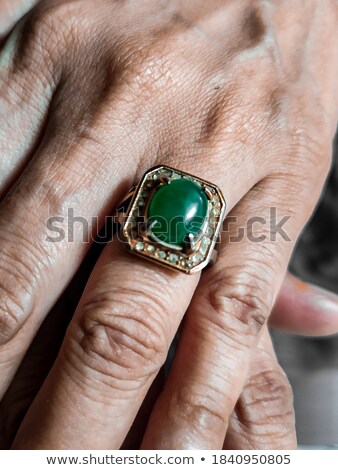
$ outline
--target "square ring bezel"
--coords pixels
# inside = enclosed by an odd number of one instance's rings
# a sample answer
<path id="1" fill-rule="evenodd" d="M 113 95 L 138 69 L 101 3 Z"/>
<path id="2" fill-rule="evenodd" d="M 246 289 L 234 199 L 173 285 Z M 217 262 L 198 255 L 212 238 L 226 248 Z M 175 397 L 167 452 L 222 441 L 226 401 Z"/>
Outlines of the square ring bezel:
<path id="1" fill-rule="evenodd" d="M 220 189 L 215 185 L 185 172 L 163 165 L 159 165 L 148 170 L 144 175 L 136 188 L 122 225 L 122 234 L 128 250 L 141 257 L 166 266 L 171 269 L 189 274 L 197 273 L 209 264 L 219 236 L 226 210 L 226 202 Z M 171 180 L 181 178 L 185 178 L 194 182 L 204 189 L 208 199 L 208 209 L 207 220 L 204 234 L 196 245 L 196 249 L 188 251 L 170 248 L 148 238 L 140 232 L 138 221 L 145 220 L 146 210 L 154 190 L 162 183 L 163 178 Z"/>

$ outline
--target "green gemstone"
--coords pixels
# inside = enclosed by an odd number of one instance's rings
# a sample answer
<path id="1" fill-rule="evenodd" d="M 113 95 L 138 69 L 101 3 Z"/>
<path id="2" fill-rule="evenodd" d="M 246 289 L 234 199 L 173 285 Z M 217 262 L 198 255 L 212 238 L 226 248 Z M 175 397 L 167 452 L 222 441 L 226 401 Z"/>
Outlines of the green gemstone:
<path id="1" fill-rule="evenodd" d="M 172 180 L 169 184 L 162 185 L 157 189 L 150 202 L 147 215 L 150 223 L 156 221 L 152 227 L 151 232 L 154 238 L 171 245 L 180 246 L 185 241 L 188 234 L 191 233 L 195 236 L 199 235 L 204 224 L 208 211 L 208 199 L 203 189 L 193 181 L 183 178 Z"/>

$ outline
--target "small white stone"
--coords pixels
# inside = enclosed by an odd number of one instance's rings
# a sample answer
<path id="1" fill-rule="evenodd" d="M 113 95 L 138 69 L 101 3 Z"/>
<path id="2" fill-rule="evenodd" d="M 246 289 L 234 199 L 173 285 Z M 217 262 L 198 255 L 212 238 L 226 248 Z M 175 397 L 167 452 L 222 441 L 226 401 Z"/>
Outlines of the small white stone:
<path id="1" fill-rule="evenodd" d="M 191 261 L 195 264 L 201 261 L 202 259 L 201 255 L 197 253 L 193 254 L 191 257 Z"/>
<path id="2" fill-rule="evenodd" d="M 205 236 L 202 240 L 201 244 L 204 246 L 208 247 L 211 243 L 211 242 L 210 238 L 206 237 Z"/>
<path id="3" fill-rule="evenodd" d="M 209 217 L 209 223 L 213 225 L 215 225 L 217 222 L 217 220 L 214 213 L 212 212 L 214 211 L 212 211 Z"/>
<path id="4" fill-rule="evenodd" d="M 206 230 L 206 234 L 210 237 L 214 234 L 214 231 L 212 227 L 210 226 L 208 226 Z"/>
<path id="5" fill-rule="evenodd" d="M 199 251 L 201 254 L 201 255 L 205 256 L 206 252 L 207 254 L 208 248 L 208 247 L 204 245 L 204 246 L 202 245 L 199 250 Z"/>
<path id="6" fill-rule="evenodd" d="M 152 245 L 148 245 L 147 247 L 147 251 L 151 253 L 153 253 L 155 251 L 155 247 Z"/>
<path id="7" fill-rule="evenodd" d="M 159 251 L 158 254 L 159 258 L 164 259 L 166 258 L 166 252 L 164 251 Z"/>
<path id="8" fill-rule="evenodd" d="M 135 207 L 132 213 L 132 215 L 135 219 L 136 218 L 140 215 L 139 212 L 140 212 L 138 208 L 139 207 Z"/>
<path id="9" fill-rule="evenodd" d="M 177 263 L 177 262 L 179 259 L 179 257 L 175 254 L 171 253 L 169 256 L 169 262 L 173 263 Z"/>
<path id="10" fill-rule="evenodd" d="M 216 217 L 219 215 L 220 211 L 218 207 L 214 206 L 212 209 L 211 213 Z"/>
<path id="11" fill-rule="evenodd" d="M 169 170 L 164 169 L 162 170 L 158 173 L 161 173 L 159 174 L 165 177 L 169 177 L 168 178 L 172 176 L 172 172 Z"/>
<path id="12" fill-rule="evenodd" d="M 144 243 L 140 242 L 137 242 L 135 246 L 135 249 L 138 251 L 142 251 L 144 248 Z"/>

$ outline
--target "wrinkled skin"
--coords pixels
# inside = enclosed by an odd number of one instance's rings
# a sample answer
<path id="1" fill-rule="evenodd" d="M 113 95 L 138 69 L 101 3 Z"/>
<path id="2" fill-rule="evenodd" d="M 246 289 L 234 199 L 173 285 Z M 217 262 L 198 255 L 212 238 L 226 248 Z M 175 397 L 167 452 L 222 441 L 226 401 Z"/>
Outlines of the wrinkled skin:
<path id="1" fill-rule="evenodd" d="M 64 448 L 120 448 L 151 385 L 165 361 L 168 348 L 184 315 L 185 319 L 172 369 L 160 393 L 151 394 L 150 415 L 127 446 L 156 449 L 224 448 L 292 448 L 296 446 L 291 389 L 273 354 L 266 324 L 285 274 L 294 243 L 316 204 L 331 162 L 331 142 L 337 124 L 338 6 L 336 1 L 171 0 L 51 0 L 40 2 L 8 35 L 0 55 L 0 375 L 0 391 L 3 396 L 39 326 L 76 272 L 89 247 L 77 230 L 74 242 L 48 243 L 46 220 L 51 216 L 66 217 L 69 206 L 88 220 L 110 214 L 125 191 L 152 165 L 162 163 L 216 182 L 226 197 L 229 213 L 238 220 L 223 237 L 218 263 L 199 277 L 174 273 L 132 257 L 115 240 L 103 250 L 79 303 L 57 359 L 24 420 L 12 446 L 19 449 Z M 228 239 L 253 215 L 267 218 L 271 206 L 282 216 L 291 216 L 285 228 L 291 241 L 270 239 L 269 224 L 255 226 L 256 235 L 268 235 L 260 244 L 246 238 L 235 244 Z M 13 13 L 0 25 L 3 37 L 17 19 Z M 88 230 L 95 236 L 98 227 L 94 224 Z M 0 2 L 5 11 L 10 2 Z"/>

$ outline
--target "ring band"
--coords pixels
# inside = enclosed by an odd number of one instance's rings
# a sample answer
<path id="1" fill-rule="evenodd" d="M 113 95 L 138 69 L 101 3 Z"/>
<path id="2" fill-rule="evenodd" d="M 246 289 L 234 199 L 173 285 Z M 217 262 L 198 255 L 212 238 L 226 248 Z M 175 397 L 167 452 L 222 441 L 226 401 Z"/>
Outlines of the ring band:
<path id="1" fill-rule="evenodd" d="M 216 185 L 176 169 L 161 165 L 150 169 L 146 172 L 137 186 L 132 188 L 121 202 L 117 211 L 118 215 L 118 220 L 121 226 L 121 235 L 127 249 L 137 255 L 172 269 L 189 274 L 199 272 L 211 262 L 215 262 L 217 255 L 216 245 L 225 215 L 226 205 L 222 192 Z"/>

